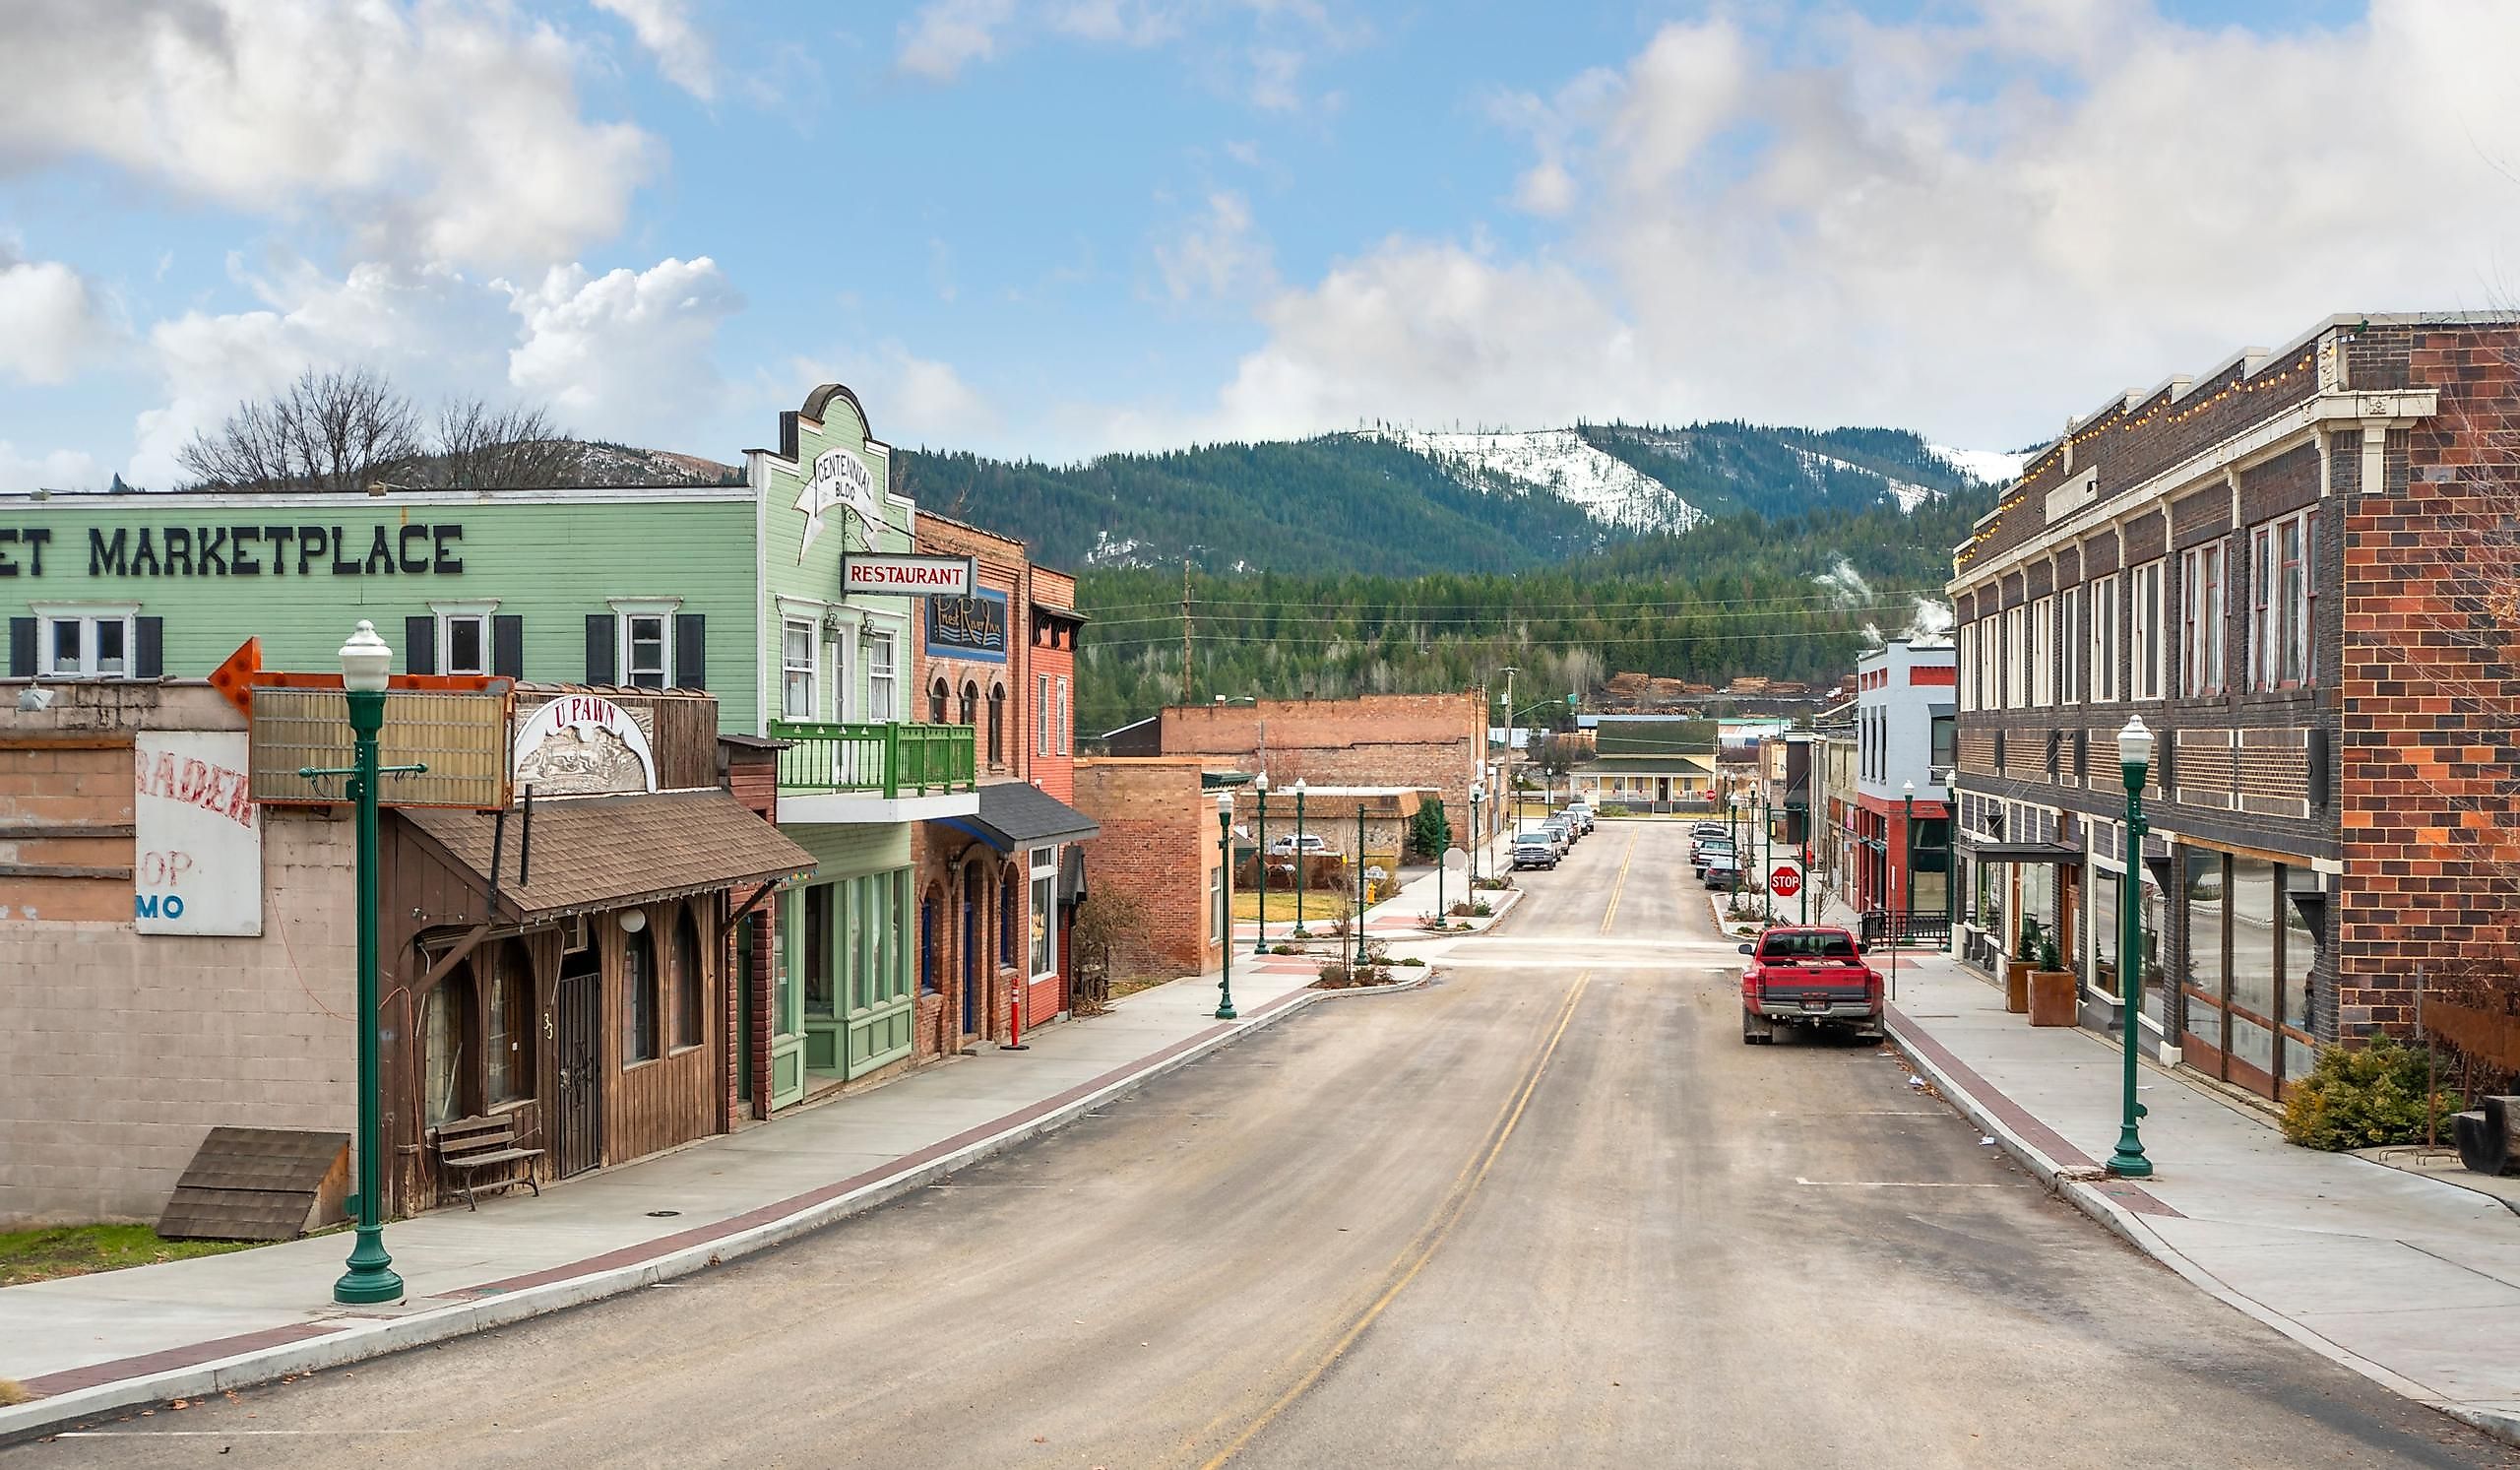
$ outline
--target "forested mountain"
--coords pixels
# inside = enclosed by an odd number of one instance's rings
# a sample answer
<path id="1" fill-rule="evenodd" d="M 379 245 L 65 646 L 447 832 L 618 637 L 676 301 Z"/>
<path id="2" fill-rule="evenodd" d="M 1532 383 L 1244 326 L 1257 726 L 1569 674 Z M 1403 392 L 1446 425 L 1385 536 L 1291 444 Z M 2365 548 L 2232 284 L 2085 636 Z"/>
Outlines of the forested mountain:
<path id="1" fill-rule="evenodd" d="M 1589 691 L 1609 671 L 1634 671 L 1716 684 L 1747 672 L 1826 684 L 1852 670 L 1856 655 L 1887 635 L 1948 626 L 1939 592 L 1949 573 L 1949 552 L 1992 494 L 1985 490 L 1929 500 L 1910 514 L 1888 507 L 1827 509 L 1772 522 L 1753 515 L 1721 516 L 1683 535 L 1643 537 L 1546 568 L 1396 575 L 1345 571 L 1192 574 L 1189 616 L 1193 698 L 1450 690 L 1488 680 L 1506 664 L 1519 666 L 1518 699 Z M 1092 618 L 1080 654 L 1078 729 L 1089 736 L 1118 727 L 1182 697 L 1182 575 L 1177 567 L 1088 569 L 1079 594 Z"/>
<path id="2" fill-rule="evenodd" d="M 1338 571 L 1393 575 L 1539 568 L 1739 514 L 1768 517 L 1915 506 L 1980 487 L 1962 464 L 1976 462 L 1900 430 L 1807 430 L 1711 422 L 1678 428 L 1607 423 L 1539 431 L 1429 431 L 1381 426 L 1302 441 L 1212 445 L 1163 453 L 1110 455 L 1071 467 L 909 450 L 897 457 L 901 490 L 937 512 L 1024 536 L 1043 561 L 1072 568 L 1194 565 L 1206 571 Z"/>

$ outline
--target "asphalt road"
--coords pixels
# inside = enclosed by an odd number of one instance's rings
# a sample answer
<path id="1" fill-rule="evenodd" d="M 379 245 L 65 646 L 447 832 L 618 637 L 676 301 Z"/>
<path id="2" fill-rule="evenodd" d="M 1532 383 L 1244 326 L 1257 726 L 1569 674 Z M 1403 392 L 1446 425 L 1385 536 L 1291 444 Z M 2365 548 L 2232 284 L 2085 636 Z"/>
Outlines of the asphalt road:
<path id="1" fill-rule="evenodd" d="M 0 1453 L 0 1466 L 614 1465 L 873 1466 L 2149 1466 L 2520 1465 L 2520 1454 L 2376 1388 L 2200 1295 L 2055 1201 L 1867 1045 L 1740 1045 L 1732 946 L 1717 939 L 1675 826 L 1606 823 L 1557 871 L 1527 875 L 1524 908 L 1426 991 L 1318 1004 L 1027 1148 L 789 1246 L 678 1283 L 504 1331 Z"/>

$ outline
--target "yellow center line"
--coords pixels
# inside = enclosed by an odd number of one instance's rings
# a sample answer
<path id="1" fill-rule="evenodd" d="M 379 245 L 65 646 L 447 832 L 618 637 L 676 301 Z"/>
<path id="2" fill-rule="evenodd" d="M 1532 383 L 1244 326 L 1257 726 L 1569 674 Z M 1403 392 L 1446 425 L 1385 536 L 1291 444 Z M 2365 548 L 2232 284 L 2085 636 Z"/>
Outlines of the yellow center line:
<path id="1" fill-rule="evenodd" d="M 1227 1445 L 1202 1465 L 1201 1470 L 1220 1470 L 1288 1408 L 1308 1391 L 1418 1275 L 1447 1239 L 1508 1142 L 1568 1027 L 1592 972 L 1578 975 L 1563 1001 L 1551 1034 L 1509 1106 L 1491 1143 L 1464 1182 L 1458 1176 L 1455 1189 L 1430 1226 L 1396 1258 L 1395 1266 L 1408 1262 L 1396 1279 L 1299 1378 Z"/>
<path id="2" fill-rule="evenodd" d="M 1617 912 L 1620 896 L 1642 831 L 1631 835 L 1631 841 L 1624 853 L 1611 889 L 1607 906 L 1599 930 L 1604 934 L 1609 933 Z"/>

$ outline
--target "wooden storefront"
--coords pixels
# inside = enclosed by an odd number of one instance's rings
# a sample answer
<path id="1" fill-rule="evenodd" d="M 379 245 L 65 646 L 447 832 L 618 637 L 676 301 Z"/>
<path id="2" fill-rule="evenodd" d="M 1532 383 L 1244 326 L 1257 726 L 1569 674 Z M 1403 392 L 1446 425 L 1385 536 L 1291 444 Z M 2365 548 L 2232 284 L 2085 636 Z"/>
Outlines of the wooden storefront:
<path id="1" fill-rule="evenodd" d="M 460 1198 L 461 1180 L 439 1166 L 429 1131 L 440 1122 L 488 1115 L 508 1120 L 543 1182 L 648 1155 L 731 1127 L 741 1082 L 736 939 L 739 925 L 779 885 L 812 871 L 813 857 L 716 784 L 715 714 L 704 697 L 607 692 L 570 696 L 636 712 L 652 745 L 634 778 L 689 779 L 707 771 L 710 786 L 536 798 L 530 824 L 521 805 L 504 813 L 416 808 L 393 812 L 383 830 L 383 1039 L 388 1209 L 409 1214 Z M 573 731 L 567 744 L 576 766 L 595 735 Z M 520 690 L 519 732 L 526 732 L 533 690 Z"/>

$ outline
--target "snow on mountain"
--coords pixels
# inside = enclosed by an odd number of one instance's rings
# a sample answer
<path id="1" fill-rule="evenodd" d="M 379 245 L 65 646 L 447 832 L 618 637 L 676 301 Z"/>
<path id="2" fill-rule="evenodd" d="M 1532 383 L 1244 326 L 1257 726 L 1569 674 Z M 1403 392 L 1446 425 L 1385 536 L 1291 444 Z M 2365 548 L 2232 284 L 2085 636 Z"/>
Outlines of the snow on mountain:
<path id="1" fill-rule="evenodd" d="M 1593 446 L 1575 429 L 1485 432 L 1438 431 L 1383 428 L 1366 431 L 1366 437 L 1385 439 L 1428 459 L 1456 482 L 1483 493 L 1548 494 L 1569 502 L 1603 525 L 1629 532 L 1678 532 L 1706 521 L 1708 515 L 1656 479 Z"/>
<path id="2" fill-rule="evenodd" d="M 2023 452 L 1973 450 L 1928 443 L 1928 451 L 1960 471 L 1985 482 L 2001 485 L 2017 479 L 2030 455 Z"/>
<path id="3" fill-rule="evenodd" d="M 1136 539 L 1114 540 L 1108 529 L 1097 531 L 1095 544 L 1083 558 L 1087 565 L 1102 567 L 1136 567 L 1152 564 L 1138 554 L 1146 543 Z"/>
<path id="4" fill-rule="evenodd" d="M 1877 478 L 1882 480 L 1886 491 L 1896 502 L 1902 513 L 1912 513 L 1919 505 L 1940 493 L 1931 487 L 1897 479 L 1879 471 L 1841 459 L 1795 447 L 1793 452 L 1809 468 L 1815 471 L 1825 468 Z"/>

